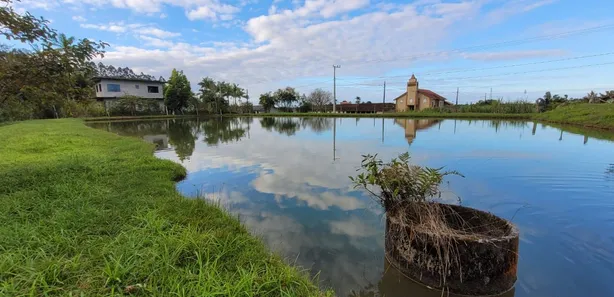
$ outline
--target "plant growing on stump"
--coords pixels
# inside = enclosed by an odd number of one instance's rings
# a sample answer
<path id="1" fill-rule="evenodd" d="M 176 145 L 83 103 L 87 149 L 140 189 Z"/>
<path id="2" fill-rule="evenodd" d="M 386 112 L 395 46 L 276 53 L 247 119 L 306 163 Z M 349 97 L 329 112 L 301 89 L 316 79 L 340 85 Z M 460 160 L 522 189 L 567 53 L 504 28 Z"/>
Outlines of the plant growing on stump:
<path id="1" fill-rule="evenodd" d="M 375 156 L 369 155 L 364 156 L 361 171 L 356 177 L 350 177 L 357 188 L 361 188 L 371 193 L 384 208 L 386 213 L 386 235 L 385 244 L 386 258 L 405 275 L 426 285 L 465 295 L 486 295 L 499 294 L 510 289 L 515 284 L 518 258 L 518 230 L 510 223 L 489 213 L 466 207 L 436 202 L 443 195 L 440 186 L 447 175 L 461 175 L 455 171 L 445 171 L 441 168 L 430 168 L 409 164 L 409 154 L 405 153 L 386 164 Z"/>
<path id="2" fill-rule="evenodd" d="M 392 159 L 389 163 L 385 163 L 375 155 L 365 155 L 361 164 L 362 172 L 355 177 L 349 177 L 355 183 L 355 187 L 367 190 L 384 208 L 388 212 L 394 212 L 398 208 L 406 205 L 410 202 L 426 202 L 431 201 L 436 198 L 440 198 L 442 193 L 439 187 L 446 175 L 462 175 L 455 171 L 443 171 L 443 168 L 435 168 L 423 167 L 409 164 L 410 157 L 408 153 L 404 153 L 398 157 Z M 374 192 L 375 188 L 380 188 L 380 194 Z"/>

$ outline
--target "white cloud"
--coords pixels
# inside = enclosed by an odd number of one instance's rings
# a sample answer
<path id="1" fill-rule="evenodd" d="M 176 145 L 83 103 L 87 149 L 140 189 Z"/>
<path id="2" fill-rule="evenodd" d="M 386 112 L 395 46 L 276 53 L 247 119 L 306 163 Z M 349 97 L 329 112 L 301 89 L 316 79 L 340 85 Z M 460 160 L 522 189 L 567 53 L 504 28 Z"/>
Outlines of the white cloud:
<path id="1" fill-rule="evenodd" d="M 188 11 L 187 14 L 188 19 L 193 20 L 203 19 L 205 20 L 209 19 L 214 21 L 219 19 L 224 20 L 230 20 L 234 17 L 232 15 L 239 12 L 240 8 L 227 4 L 223 4 L 214 2 L 207 5 L 203 5 L 196 8 Z"/>
<path id="2" fill-rule="evenodd" d="M 99 30 L 102 31 L 107 31 L 117 33 L 123 33 L 127 31 L 125 27 L 121 24 L 115 23 L 110 23 L 106 25 L 101 24 L 95 25 L 97 24 L 82 24 L 80 25 L 82 28 Z"/>
<path id="3" fill-rule="evenodd" d="M 341 1 L 327 0 L 308 0 L 296 8 L 283 10 L 277 9 L 270 14 L 252 18 L 246 21 L 243 29 L 251 37 L 249 41 L 226 47 L 212 46 L 198 46 L 176 43 L 171 46 L 168 40 L 163 43 L 149 40 L 150 44 L 164 45 L 164 51 L 125 46 L 112 48 L 105 57 L 108 63 L 131 64 L 135 66 L 157 65 L 161 72 L 155 75 L 166 75 L 170 68 L 181 68 L 193 82 L 207 75 L 220 79 L 230 80 L 249 88 L 252 97 L 281 86 L 275 83 L 303 77 L 330 76 L 330 64 L 343 64 L 342 75 L 372 76 L 383 75 L 386 70 L 412 67 L 413 59 L 406 58 L 417 54 L 440 51 L 441 44 L 449 40 L 451 32 L 489 19 L 498 14 L 498 20 L 503 21 L 506 17 L 535 8 L 528 0 L 490 3 L 499 5 L 495 13 L 483 14 L 484 1 L 465 1 L 450 3 L 428 1 L 382 8 L 356 14 L 339 20 L 339 16 L 362 9 L 370 1 L 358 0 Z M 190 4 L 188 0 L 179 0 L 176 5 L 188 7 L 187 15 L 190 19 L 225 20 L 235 15 L 239 8 L 218 2 L 214 5 L 204 5 L 205 1 L 195 0 Z M 560 53 L 541 51 L 526 51 L 513 53 L 482 53 L 465 55 L 467 59 L 482 60 L 507 59 L 555 55 Z M 421 60 L 427 59 L 436 60 L 449 59 L 450 55 L 420 56 Z M 308 93 L 311 87 L 298 90 Z M 163 39 L 170 37 L 152 36 Z"/>
<path id="4" fill-rule="evenodd" d="M 139 35 L 138 38 L 145 42 L 146 45 L 158 48 L 169 48 L 174 46 L 174 43 L 169 41 L 164 40 L 157 38 L 152 37 L 143 35 Z"/>
<path id="5" fill-rule="evenodd" d="M 172 32 L 168 31 L 142 24 L 135 23 L 131 24 L 127 24 L 123 22 L 113 22 L 106 24 L 83 24 L 79 25 L 83 28 L 103 31 L 107 31 L 117 33 L 123 33 L 130 32 L 135 33 L 137 37 L 146 36 L 151 36 L 159 38 L 171 38 L 180 36 L 181 34 L 176 32 Z"/>
<path id="6" fill-rule="evenodd" d="M 161 13 L 159 17 L 162 19 L 164 19 L 168 17 L 168 15 L 164 13 Z"/>
<path id="7" fill-rule="evenodd" d="M 87 19 L 81 16 L 74 16 L 73 15 L 72 20 L 79 22 L 86 22 L 87 20 Z"/>
<path id="8" fill-rule="evenodd" d="M 150 27 L 144 27 L 136 29 L 135 28 L 134 32 L 144 35 L 148 35 L 160 38 L 166 38 L 177 37 L 181 35 L 180 33 L 172 32 L 167 31 L 156 28 Z"/>

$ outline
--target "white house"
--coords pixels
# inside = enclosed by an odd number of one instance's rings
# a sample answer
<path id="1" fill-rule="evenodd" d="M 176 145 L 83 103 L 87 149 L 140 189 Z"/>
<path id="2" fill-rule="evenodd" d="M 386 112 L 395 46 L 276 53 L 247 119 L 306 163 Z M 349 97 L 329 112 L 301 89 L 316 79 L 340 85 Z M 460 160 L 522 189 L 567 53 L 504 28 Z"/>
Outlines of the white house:
<path id="1" fill-rule="evenodd" d="M 106 108 L 109 108 L 115 100 L 124 96 L 129 95 L 135 96 L 146 99 L 150 99 L 158 101 L 161 109 L 164 109 L 164 104 L 163 87 L 165 82 L 133 78 L 119 78 L 98 77 L 94 78 L 96 94 L 96 100 L 104 102 Z"/>

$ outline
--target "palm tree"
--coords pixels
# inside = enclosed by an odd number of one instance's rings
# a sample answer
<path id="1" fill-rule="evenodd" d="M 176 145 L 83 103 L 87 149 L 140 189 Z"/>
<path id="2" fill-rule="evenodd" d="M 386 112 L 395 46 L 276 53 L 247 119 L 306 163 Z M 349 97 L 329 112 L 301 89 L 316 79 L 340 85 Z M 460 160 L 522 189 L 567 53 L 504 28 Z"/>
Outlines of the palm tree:
<path id="1" fill-rule="evenodd" d="M 357 96 L 355 99 L 356 104 L 360 104 L 361 102 L 361 97 Z"/>

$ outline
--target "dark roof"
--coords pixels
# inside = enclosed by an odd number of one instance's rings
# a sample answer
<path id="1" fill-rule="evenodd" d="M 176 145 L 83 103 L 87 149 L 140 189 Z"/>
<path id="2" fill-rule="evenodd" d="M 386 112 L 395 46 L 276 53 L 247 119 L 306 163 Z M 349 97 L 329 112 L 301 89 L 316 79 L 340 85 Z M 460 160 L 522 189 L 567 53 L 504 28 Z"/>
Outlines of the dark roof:
<path id="1" fill-rule="evenodd" d="M 419 89 L 418 92 L 419 93 L 423 94 L 432 99 L 446 100 L 444 97 L 430 90 L 424 89 Z"/>
<path id="2" fill-rule="evenodd" d="M 164 81 L 154 80 L 143 79 L 137 78 L 132 78 L 112 77 L 93 77 L 92 79 L 97 82 L 98 81 L 105 79 L 106 80 L 127 81 L 134 81 L 148 83 L 165 83 Z"/>

